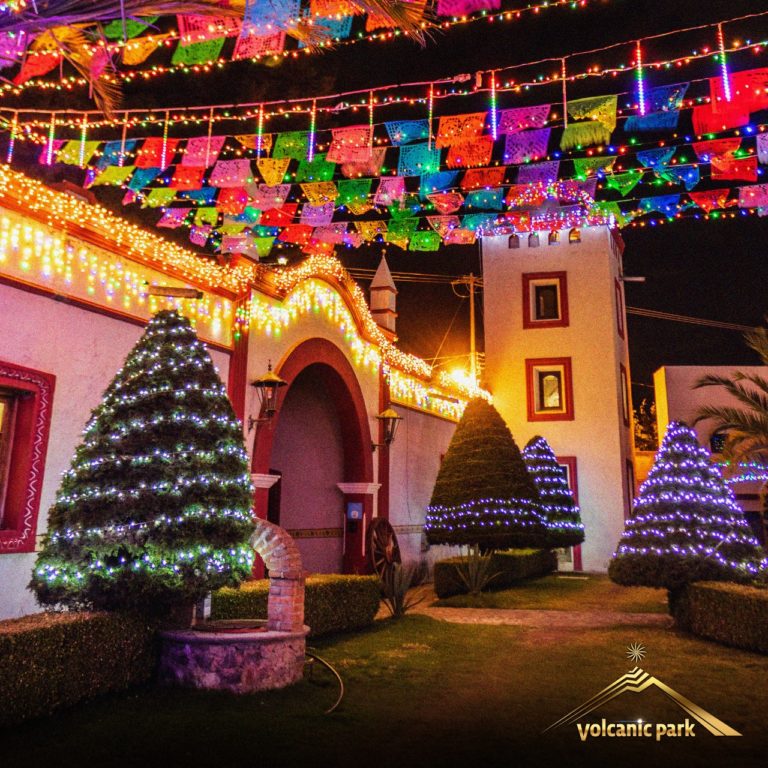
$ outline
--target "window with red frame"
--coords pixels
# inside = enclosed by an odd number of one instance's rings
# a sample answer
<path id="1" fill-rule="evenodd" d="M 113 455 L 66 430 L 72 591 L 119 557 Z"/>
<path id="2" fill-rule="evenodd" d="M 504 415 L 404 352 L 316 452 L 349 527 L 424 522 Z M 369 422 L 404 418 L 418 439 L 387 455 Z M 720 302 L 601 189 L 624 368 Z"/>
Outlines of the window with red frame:
<path id="1" fill-rule="evenodd" d="M 528 421 L 569 421 L 574 419 L 574 411 L 571 358 L 542 358 L 540 359 L 526 359 L 526 377 L 527 415 Z"/>
<path id="2" fill-rule="evenodd" d="M 0 553 L 34 552 L 41 491 L 50 425 L 55 378 L 49 374 L 0 361 Z"/>
<path id="3" fill-rule="evenodd" d="M 569 314 L 567 284 L 567 272 L 553 272 L 525 273 L 522 276 L 523 286 L 523 329 L 541 328 L 564 327 L 569 326 Z"/>
<path id="4" fill-rule="evenodd" d="M 625 316 L 624 297 L 622 285 L 618 279 L 615 279 L 616 309 L 617 329 L 619 335 L 623 340 L 625 337 Z"/>

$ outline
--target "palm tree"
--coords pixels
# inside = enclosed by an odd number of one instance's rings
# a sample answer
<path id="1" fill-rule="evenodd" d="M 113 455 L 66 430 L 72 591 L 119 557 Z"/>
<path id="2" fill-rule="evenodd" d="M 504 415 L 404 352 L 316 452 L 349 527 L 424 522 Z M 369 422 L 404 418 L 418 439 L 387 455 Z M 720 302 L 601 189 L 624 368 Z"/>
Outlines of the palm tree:
<path id="1" fill-rule="evenodd" d="M 55 50 L 88 81 L 95 104 L 110 118 L 121 99 L 120 83 L 114 74 L 117 64 L 114 55 L 104 57 L 93 52 L 101 50 L 97 44 L 107 44 L 101 26 L 109 21 L 189 14 L 222 17 L 242 16 L 246 8 L 246 0 L 231 0 L 230 5 L 222 5 L 219 0 L 36 0 L 32 2 L 7 3 L 0 17 L 0 36 L 24 37 L 32 51 Z M 423 0 L 350 0 L 349 5 L 358 13 L 366 13 L 397 27 L 423 45 L 426 35 L 422 23 L 427 16 Z M 310 49 L 322 42 L 327 44 L 331 40 L 329 29 L 303 18 L 299 20 L 277 17 L 269 22 L 296 38 Z"/>
<path id="2" fill-rule="evenodd" d="M 715 386 L 722 387 L 739 405 L 719 406 L 715 405 L 699 407 L 693 424 L 708 419 L 714 420 L 717 430 L 727 434 L 723 455 L 734 467 L 746 462 L 756 462 L 768 465 L 768 378 L 759 374 L 737 371 L 729 377 L 711 374 L 704 376 L 696 383 L 695 388 Z M 764 365 L 768 366 L 768 328 L 760 327 L 744 334 L 747 345 L 757 353 Z M 761 489 L 762 504 L 761 519 L 764 543 L 768 542 L 768 480 L 765 480 Z"/>

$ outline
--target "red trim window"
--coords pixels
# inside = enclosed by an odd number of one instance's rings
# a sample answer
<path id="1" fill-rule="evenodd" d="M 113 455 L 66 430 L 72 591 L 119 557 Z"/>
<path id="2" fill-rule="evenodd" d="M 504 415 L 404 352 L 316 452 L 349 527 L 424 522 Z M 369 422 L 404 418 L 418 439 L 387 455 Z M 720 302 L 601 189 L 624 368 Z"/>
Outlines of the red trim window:
<path id="1" fill-rule="evenodd" d="M 627 506 L 625 510 L 625 520 L 632 516 L 635 491 L 635 475 L 633 463 L 631 459 L 626 459 L 626 482 Z"/>
<path id="2" fill-rule="evenodd" d="M 617 329 L 619 336 L 623 339 L 625 339 L 625 312 L 623 286 L 619 280 L 615 278 L 616 309 Z"/>
<path id="3" fill-rule="evenodd" d="M 577 505 L 579 504 L 578 485 L 577 458 L 574 456 L 557 456 L 557 461 L 564 470 L 566 475 L 566 479 L 575 501 Z M 582 560 L 581 545 L 576 545 L 570 548 L 574 571 L 582 571 Z"/>
<path id="4" fill-rule="evenodd" d="M 574 411 L 571 358 L 542 358 L 538 359 L 526 359 L 527 421 L 568 421 L 574 419 Z"/>
<path id="5" fill-rule="evenodd" d="M 0 361 L 0 553 L 34 552 L 43 475 L 50 425 L 55 376 Z"/>
<path id="6" fill-rule="evenodd" d="M 522 277 L 523 285 L 523 329 L 541 328 L 564 327 L 569 326 L 569 315 L 567 285 L 567 272 L 554 272 L 524 273 Z"/>
<path id="7" fill-rule="evenodd" d="M 620 392 L 623 422 L 626 427 L 630 427 L 629 384 L 626 367 L 621 363 L 619 363 L 620 371 L 620 384 L 621 392 Z"/>

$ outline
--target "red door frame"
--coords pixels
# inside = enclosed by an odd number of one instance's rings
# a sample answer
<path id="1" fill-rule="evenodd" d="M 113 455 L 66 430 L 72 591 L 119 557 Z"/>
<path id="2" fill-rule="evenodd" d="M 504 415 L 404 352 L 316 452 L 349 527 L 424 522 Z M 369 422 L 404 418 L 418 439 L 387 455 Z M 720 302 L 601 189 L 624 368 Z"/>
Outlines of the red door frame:
<path id="1" fill-rule="evenodd" d="M 344 460 L 344 483 L 373 483 L 373 460 L 371 432 L 365 401 L 354 370 L 343 352 L 330 341 L 320 338 L 313 338 L 302 342 L 291 349 L 275 368 L 275 372 L 288 384 L 280 390 L 277 411 L 268 424 L 261 424 L 256 431 L 251 473 L 265 474 L 269 472 L 274 439 L 280 416 L 280 408 L 297 376 L 311 366 L 329 393 L 336 408 L 341 432 Z M 368 572 L 363 534 L 373 515 L 373 497 L 369 494 L 347 498 L 343 501 L 362 501 L 365 524 L 357 524 L 355 532 L 347 530 L 343 570 L 348 573 Z M 266 519 L 268 495 L 267 489 L 256 489 L 254 510 L 257 517 Z M 348 521 L 344 518 L 342 524 L 346 526 Z M 257 567 L 255 575 L 261 575 Z"/>

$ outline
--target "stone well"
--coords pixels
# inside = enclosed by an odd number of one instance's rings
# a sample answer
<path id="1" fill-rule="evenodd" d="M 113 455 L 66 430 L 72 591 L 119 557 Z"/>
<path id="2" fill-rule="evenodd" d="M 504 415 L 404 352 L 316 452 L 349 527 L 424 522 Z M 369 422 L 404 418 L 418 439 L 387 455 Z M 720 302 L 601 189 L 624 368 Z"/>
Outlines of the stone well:
<path id="1" fill-rule="evenodd" d="M 226 690 L 236 693 L 246 693 L 285 687 L 302 679 L 305 658 L 306 636 L 309 630 L 304 624 L 304 576 L 299 552 L 295 543 L 285 530 L 265 520 L 257 520 L 256 530 L 249 541 L 254 549 L 263 559 L 270 575 L 267 620 L 265 626 L 249 631 L 198 631 L 194 629 L 161 632 L 160 683 L 187 687 Z"/>

